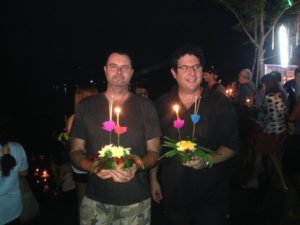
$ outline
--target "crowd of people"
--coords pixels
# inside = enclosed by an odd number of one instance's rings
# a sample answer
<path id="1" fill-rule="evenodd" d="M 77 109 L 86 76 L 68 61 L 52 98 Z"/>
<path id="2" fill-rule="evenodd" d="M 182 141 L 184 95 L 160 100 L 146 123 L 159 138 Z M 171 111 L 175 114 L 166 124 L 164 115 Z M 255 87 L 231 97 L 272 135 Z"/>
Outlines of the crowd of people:
<path id="1" fill-rule="evenodd" d="M 278 177 L 280 190 L 287 193 L 289 185 L 293 185 L 296 190 L 300 191 L 300 183 L 299 166 L 300 156 L 298 151 L 300 130 L 300 71 L 298 67 L 295 71 L 295 78 L 281 86 L 281 73 L 274 71 L 262 77 L 258 89 L 252 81 L 252 72 L 248 69 L 241 70 L 238 75 L 237 82 L 233 83 L 229 93 L 221 83 L 219 73 L 215 67 L 206 65 L 203 51 L 199 46 L 185 45 L 174 51 L 171 60 L 170 72 L 176 82 L 176 86 L 153 102 L 144 90 L 137 88 L 135 94 L 129 91 L 129 85 L 134 71 L 132 58 L 127 52 L 114 51 L 109 54 L 103 69 L 107 82 L 107 89 L 101 93 L 94 87 L 77 87 L 74 97 L 75 113 L 69 117 L 66 126 L 69 140 L 65 143 L 58 168 L 53 168 L 55 172 L 55 182 L 66 195 L 71 190 L 73 199 L 76 186 L 80 225 L 104 225 L 108 224 L 150 225 L 151 216 L 161 217 L 161 224 L 168 225 L 227 225 L 230 217 L 229 206 L 230 175 L 236 163 L 242 168 L 250 165 L 251 171 L 248 177 L 241 179 L 240 187 L 246 189 L 260 189 L 260 174 L 266 167 L 264 160 L 269 161 L 269 168 L 273 168 Z M 1 169 L 0 176 L 0 225 L 8 225 L 19 224 L 22 210 L 21 195 L 17 177 L 26 175 L 28 165 L 25 152 L 20 144 L 8 141 L 4 128 L 0 126 Z M 111 144 L 111 140 L 120 140 L 120 134 L 111 132 L 108 139 L 107 130 L 101 128 L 102 123 L 106 121 L 111 114 L 111 102 L 122 109 L 121 118 L 122 127 L 117 118 L 117 125 L 127 130 L 121 136 L 122 145 L 130 148 L 131 153 L 140 157 L 143 165 L 134 164 L 128 169 L 95 169 L 93 158 L 102 147 Z M 162 137 L 166 136 L 172 139 L 188 138 L 192 134 L 195 144 L 211 150 L 203 157 L 194 157 L 183 163 L 175 157 L 159 158 L 169 150 L 164 144 Z M 160 204 L 160 212 L 151 215 L 151 206 Z M 300 47 L 296 51 L 295 58 L 300 67 Z M 173 124 L 176 118 L 184 123 L 179 128 Z M 2 204 L 9 197 L 15 199 L 9 204 Z M 178 106 L 176 113 L 171 109 L 174 105 Z M 190 118 L 194 115 L 198 116 L 197 122 Z"/>

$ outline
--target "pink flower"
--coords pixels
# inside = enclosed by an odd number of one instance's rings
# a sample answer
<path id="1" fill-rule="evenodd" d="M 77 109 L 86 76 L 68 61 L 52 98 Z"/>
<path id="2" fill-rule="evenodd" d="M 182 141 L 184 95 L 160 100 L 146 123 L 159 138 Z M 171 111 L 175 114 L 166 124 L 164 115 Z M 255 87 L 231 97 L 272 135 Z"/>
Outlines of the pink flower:
<path id="1" fill-rule="evenodd" d="M 173 121 L 173 126 L 178 129 L 183 127 L 184 123 L 184 120 L 177 119 Z"/>
<path id="2" fill-rule="evenodd" d="M 116 125 L 114 128 L 116 134 L 120 135 L 121 134 L 125 133 L 127 131 L 127 127 L 124 127 Z"/>
<path id="3" fill-rule="evenodd" d="M 114 129 L 116 125 L 114 121 L 110 120 L 106 121 L 104 121 L 102 125 L 102 129 L 103 129 L 110 132 L 113 130 L 114 130 Z"/>

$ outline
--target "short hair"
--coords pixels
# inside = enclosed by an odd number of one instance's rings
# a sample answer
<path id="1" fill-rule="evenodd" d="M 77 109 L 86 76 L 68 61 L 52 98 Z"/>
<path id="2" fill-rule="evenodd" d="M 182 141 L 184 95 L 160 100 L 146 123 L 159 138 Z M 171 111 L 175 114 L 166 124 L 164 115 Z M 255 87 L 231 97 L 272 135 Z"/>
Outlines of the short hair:
<path id="1" fill-rule="evenodd" d="M 270 74 L 276 78 L 278 82 L 281 82 L 282 78 L 281 73 L 278 71 L 272 71 Z"/>
<path id="2" fill-rule="evenodd" d="M 194 45 L 188 44 L 186 44 L 176 49 L 174 53 L 172 54 L 171 59 L 171 66 L 173 69 L 177 69 L 178 64 L 178 60 L 183 56 L 189 54 L 187 55 L 192 55 L 196 56 L 199 60 L 201 65 L 204 65 L 205 63 L 205 59 L 203 51 L 201 47 Z"/>
<path id="3" fill-rule="evenodd" d="M 134 67 L 133 63 L 132 58 L 129 52 L 122 50 L 115 50 L 113 51 L 112 51 L 107 55 L 105 64 L 107 64 L 109 57 L 113 54 L 125 55 L 126 56 L 129 58 L 132 69 Z"/>
<path id="4" fill-rule="evenodd" d="M 252 73 L 250 69 L 246 68 L 244 70 L 243 68 L 240 72 L 240 73 L 243 72 L 246 76 L 243 77 L 249 80 L 253 79 L 252 78 Z"/>
<path id="5" fill-rule="evenodd" d="M 210 65 L 208 66 L 204 66 L 202 71 L 204 72 L 202 73 L 208 73 L 213 74 L 213 78 L 216 80 L 220 79 L 219 78 L 219 74 L 218 69 L 214 66 Z"/>
<path id="6" fill-rule="evenodd" d="M 217 75 L 219 74 L 218 70 L 215 66 L 211 65 L 206 66 L 208 65 L 204 66 L 202 71 L 207 73 L 211 73 Z"/>

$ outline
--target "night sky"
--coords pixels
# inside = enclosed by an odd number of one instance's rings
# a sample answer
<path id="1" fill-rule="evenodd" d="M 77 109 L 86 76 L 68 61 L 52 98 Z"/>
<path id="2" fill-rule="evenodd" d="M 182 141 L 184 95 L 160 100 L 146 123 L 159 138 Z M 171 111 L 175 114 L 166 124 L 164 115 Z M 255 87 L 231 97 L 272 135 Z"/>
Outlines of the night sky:
<path id="1" fill-rule="evenodd" d="M 141 82 L 150 90 L 150 97 L 155 98 L 162 93 L 170 89 L 172 81 L 168 65 L 168 61 L 175 48 L 185 43 L 199 44 L 204 50 L 208 64 L 212 64 L 218 67 L 225 83 L 233 80 L 240 68 L 251 67 L 252 63 L 253 49 L 244 34 L 232 29 L 237 20 L 222 5 L 218 5 L 209 0 L 189 0 L 181 1 L 177 0 L 127 1 L 84 1 L 80 0 L 66 1 L 57 0 L 47 1 L 30 1 L 6 1 L 1 3 L 1 85 L 1 96 L 2 108 L 5 104 L 7 111 L 17 116 L 21 140 L 26 140 L 22 135 L 33 129 L 37 131 L 61 129 L 63 125 L 63 115 L 70 114 L 72 110 L 72 94 L 73 88 L 76 83 L 87 82 L 92 78 L 103 91 L 104 85 L 103 65 L 109 51 L 119 48 L 130 51 L 135 65 L 135 75 L 132 83 Z M 64 96 L 63 84 L 67 84 L 67 96 Z"/>

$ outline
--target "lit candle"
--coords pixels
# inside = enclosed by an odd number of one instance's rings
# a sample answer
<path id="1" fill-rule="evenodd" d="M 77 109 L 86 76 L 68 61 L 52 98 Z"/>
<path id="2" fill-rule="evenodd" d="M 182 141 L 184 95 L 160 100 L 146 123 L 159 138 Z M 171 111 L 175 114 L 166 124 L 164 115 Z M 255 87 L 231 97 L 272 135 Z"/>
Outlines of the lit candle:
<path id="1" fill-rule="evenodd" d="M 246 98 L 245 102 L 246 106 L 250 107 L 251 103 L 251 102 L 250 98 Z"/>
<path id="2" fill-rule="evenodd" d="M 121 108 L 120 107 L 116 107 L 115 110 L 115 111 L 117 118 L 117 124 L 119 127 L 119 117 L 121 110 Z"/>
<path id="3" fill-rule="evenodd" d="M 179 112 L 178 114 L 179 110 L 179 106 L 177 104 L 173 106 L 174 111 L 176 112 L 176 116 L 179 121 Z"/>
<path id="4" fill-rule="evenodd" d="M 111 122 L 112 118 L 113 104 L 113 100 L 109 100 L 109 119 Z"/>
<path id="5" fill-rule="evenodd" d="M 194 109 L 194 114 L 196 114 L 197 100 L 197 96 L 195 96 Z"/>

